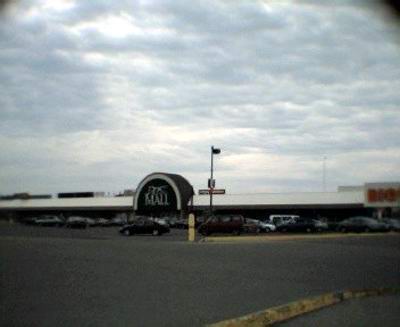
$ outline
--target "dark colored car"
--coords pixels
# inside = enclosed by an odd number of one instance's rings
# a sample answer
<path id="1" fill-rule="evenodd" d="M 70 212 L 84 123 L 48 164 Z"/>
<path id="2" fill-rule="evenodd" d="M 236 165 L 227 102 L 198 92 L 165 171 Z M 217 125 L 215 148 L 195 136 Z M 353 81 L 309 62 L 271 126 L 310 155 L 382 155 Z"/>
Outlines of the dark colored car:
<path id="1" fill-rule="evenodd" d="M 246 233 L 260 233 L 261 229 L 260 225 L 258 220 L 247 218 L 245 218 L 245 221 L 243 227 L 243 231 Z"/>
<path id="2" fill-rule="evenodd" d="M 176 223 L 178 219 L 178 218 L 171 216 L 172 217 L 166 216 L 162 217 L 163 220 L 167 222 L 170 227 L 170 228 L 174 228 L 176 227 Z"/>
<path id="3" fill-rule="evenodd" d="M 199 216 L 195 217 L 195 228 L 197 228 L 201 225 L 206 222 L 208 218 L 205 216 Z"/>
<path id="4" fill-rule="evenodd" d="M 299 218 L 292 222 L 290 222 L 284 223 L 277 226 L 277 231 L 282 232 L 308 232 L 306 233 L 315 232 L 321 232 L 327 230 L 328 228 L 327 224 L 314 219 L 308 218 Z"/>
<path id="5" fill-rule="evenodd" d="M 84 217 L 76 216 L 72 216 L 68 218 L 66 222 L 66 227 L 71 228 L 86 228 L 88 225 L 87 219 Z"/>
<path id="6" fill-rule="evenodd" d="M 343 221 L 338 224 L 338 231 L 345 232 L 385 232 L 389 231 L 389 226 L 382 222 L 376 221 L 378 220 L 368 217 L 353 217 Z"/>
<path id="7" fill-rule="evenodd" d="M 333 221 L 329 221 L 327 222 L 328 226 L 328 230 L 331 231 L 338 231 L 338 226 L 340 222 L 335 220 L 331 220 Z"/>
<path id="8" fill-rule="evenodd" d="M 28 218 L 24 218 L 20 220 L 19 221 L 19 222 L 24 224 L 27 225 L 36 225 L 36 220 L 39 218 L 35 217 L 26 217 Z"/>
<path id="9" fill-rule="evenodd" d="M 388 218 L 387 219 L 383 219 L 383 222 L 388 225 L 389 229 L 392 231 L 400 232 L 400 219 Z"/>
<path id="10" fill-rule="evenodd" d="M 180 229 L 188 229 L 188 220 L 186 219 L 177 219 L 175 222 L 175 223 L 174 227 Z"/>
<path id="11" fill-rule="evenodd" d="M 245 220 L 243 216 L 237 215 L 228 215 L 226 216 L 213 216 L 207 219 L 204 223 L 199 226 L 198 231 L 201 234 L 206 236 L 215 233 L 230 233 L 238 235 L 243 232 Z"/>
<path id="12" fill-rule="evenodd" d="M 130 224 L 123 226 L 119 231 L 120 233 L 125 235 L 128 236 L 136 234 L 151 234 L 157 236 L 157 235 L 161 235 L 165 233 L 169 233 L 170 229 L 168 225 L 169 224 L 161 224 L 155 221 L 142 219 L 139 219 Z"/>

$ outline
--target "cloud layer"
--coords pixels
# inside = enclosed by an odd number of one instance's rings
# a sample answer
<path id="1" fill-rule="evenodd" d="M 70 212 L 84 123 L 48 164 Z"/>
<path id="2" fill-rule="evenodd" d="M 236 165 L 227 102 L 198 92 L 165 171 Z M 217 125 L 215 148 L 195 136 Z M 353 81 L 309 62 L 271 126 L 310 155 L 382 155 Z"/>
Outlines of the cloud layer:
<path id="1" fill-rule="evenodd" d="M 116 192 L 126 188 L 134 188 L 145 175 L 156 170 L 182 174 L 198 189 L 206 186 L 210 165 L 210 145 L 222 148 L 222 153 L 215 158 L 217 185 L 230 193 L 249 192 L 315 191 L 322 190 L 322 158 L 327 155 L 327 189 L 334 190 L 338 185 L 400 180 L 400 65 L 399 25 L 388 18 L 380 7 L 353 2 L 322 6 L 317 2 L 302 1 L 297 4 L 281 2 L 171 1 L 59 1 L 20 1 L 3 13 L 0 28 L 0 194 L 27 191 L 32 193 L 88 190 Z"/>

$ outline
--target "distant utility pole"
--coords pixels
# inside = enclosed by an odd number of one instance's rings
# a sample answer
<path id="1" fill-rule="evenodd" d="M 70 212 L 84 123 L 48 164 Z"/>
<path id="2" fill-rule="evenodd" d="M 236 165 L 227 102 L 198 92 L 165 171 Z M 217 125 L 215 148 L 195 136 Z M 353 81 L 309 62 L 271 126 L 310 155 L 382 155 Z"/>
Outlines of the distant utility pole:
<path id="1" fill-rule="evenodd" d="M 325 156 L 323 156 L 323 177 L 322 175 L 323 181 L 322 180 L 323 185 L 323 192 L 326 192 L 326 161 L 327 157 Z"/>

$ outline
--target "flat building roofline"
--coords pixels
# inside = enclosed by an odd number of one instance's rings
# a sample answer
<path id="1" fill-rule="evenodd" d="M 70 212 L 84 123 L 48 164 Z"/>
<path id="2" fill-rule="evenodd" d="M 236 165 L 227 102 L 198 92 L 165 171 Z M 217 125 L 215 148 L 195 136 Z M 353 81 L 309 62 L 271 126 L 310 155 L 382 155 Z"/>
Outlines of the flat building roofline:
<path id="1" fill-rule="evenodd" d="M 213 205 L 213 210 L 220 209 L 231 209 L 235 210 L 246 209 L 340 209 L 359 208 L 363 208 L 365 207 L 363 203 L 358 204 L 318 204 L 312 205 L 312 204 L 276 205 Z M 210 207 L 207 205 L 200 205 L 196 206 L 193 206 L 193 209 L 207 209 Z"/>
<path id="2" fill-rule="evenodd" d="M 102 207 L 32 207 L 10 208 L 0 208 L 0 212 L 3 211 L 9 211 L 7 212 L 14 211 L 66 211 L 75 211 L 79 210 L 84 211 L 128 211 L 132 210 L 133 212 L 133 207 L 131 206 L 123 206 L 115 207 L 106 206 Z"/>

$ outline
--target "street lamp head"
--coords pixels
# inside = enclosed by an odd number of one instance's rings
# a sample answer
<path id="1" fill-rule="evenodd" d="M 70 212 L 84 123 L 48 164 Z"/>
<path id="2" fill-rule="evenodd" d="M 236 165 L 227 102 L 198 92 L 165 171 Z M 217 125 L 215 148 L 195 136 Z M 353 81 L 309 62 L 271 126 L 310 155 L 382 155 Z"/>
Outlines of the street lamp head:
<path id="1" fill-rule="evenodd" d="M 217 148 L 212 147 L 212 153 L 215 154 L 220 154 L 221 152 L 221 150 Z"/>

